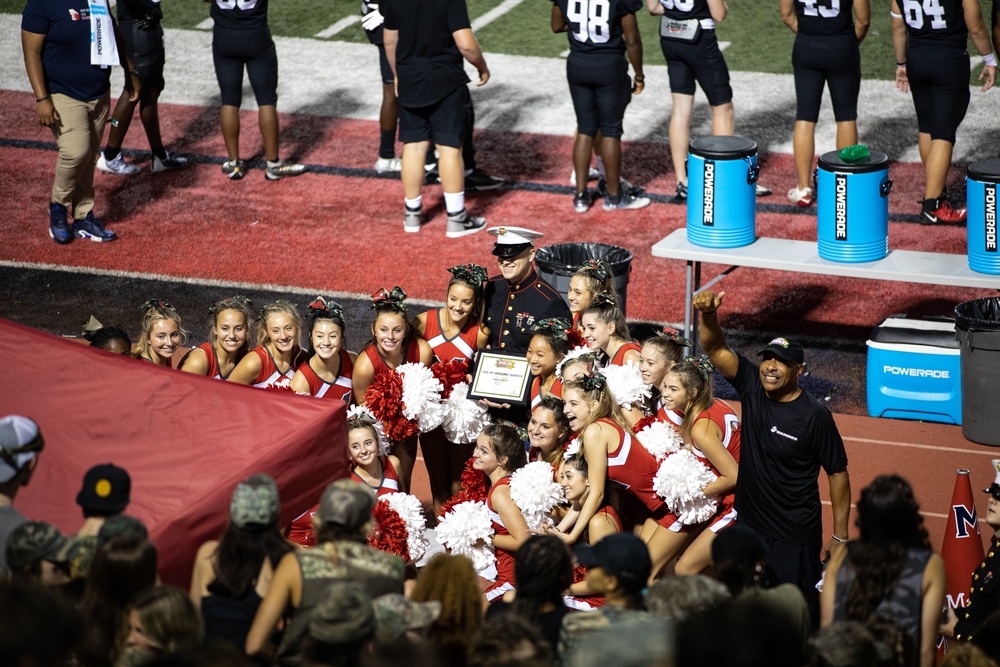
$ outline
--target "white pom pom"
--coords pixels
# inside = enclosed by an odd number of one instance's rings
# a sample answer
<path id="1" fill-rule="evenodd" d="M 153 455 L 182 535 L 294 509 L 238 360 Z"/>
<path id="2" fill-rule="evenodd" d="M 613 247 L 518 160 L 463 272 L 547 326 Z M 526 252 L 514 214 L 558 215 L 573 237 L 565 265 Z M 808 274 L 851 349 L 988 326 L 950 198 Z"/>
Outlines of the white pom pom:
<path id="1" fill-rule="evenodd" d="M 467 556 L 472 560 L 476 572 L 482 572 L 495 563 L 495 555 L 492 542 L 494 531 L 490 514 L 485 502 L 466 501 L 456 505 L 443 517 L 439 520 L 436 530 L 436 535 L 440 543 L 451 552 Z"/>
<path id="2" fill-rule="evenodd" d="M 386 501 L 391 509 L 395 511 L 405 523 L 408 534 L 407 545 L 411 561 L 416 562 L 422 559 L 429 545 L 429 540 L 425 537 L 426 522 L 421 501 L 412 495 L 398 492 L 384 495 L 381 499 Z"/>
<path id="3" fill-rule="evenodd" d="M 562 379 L 562 368 L 569 361 L 589 353 L 591 352 L 590 348 L 586 346 L 578 346 L 580 347 L 575 347 L 566 353 L 560 363 L 556 365 L 555 373 L 558 378 Z"/>
<path id="4" fill-rule="evenodd" d="M 511 499 L 521 511 L 530 530 L 535 531 L 541 530 L 553 507 L 565 500 L 562 487 L 553 481 L 553 467 L 545 461 L 534 461 L 513 472 L 510 479 L 510 487 Z"/>
<path id="5" fill-rule="evenodd" d="M 390 452 L 390 444 L 384 434 L 383 424 L 375 419 L 365 406 L 353 405 L 348 408 L 347 415 L 348 420 L 358 417 L 362 417 L 368 420 L 375 420 L 374 426 L 377 438 L 380 456 L 387 456 Z"/>
<path id="6" fill-rule="evenodd" d="M 706 497 L 701 491 L 706 485 L 716 480 L 717 476 L 688 450 L 683 449 L 665 458 L 653 480 L 653 488 L 665 501 L 670 509 L 680 521 L 688 525 L 694 525 L 708 520 L 716 513 L 718 502 L 717 496 Z"/>
<path id="7" fill-rule="evenodd" d="M 491 422 L 488 412 L 484 406 L 467 398 L 468 392 L 468 385 L 464 381 L 453 386 L 452 392 L 442 405 L 444 413 L 443 426 L 447 439 L 451 442 L 463 444 L 472 444 L 478 436 Z"/>
<path id="8" fill-rule="evenodd" d="M 682 449 L 683 442 L 679 434 L 670 424 L 658 420 L 650 425 L 643 428 L 636 434 L 636 438 L 645 449 L 659 461 L 663 460 L 668 456 Z"/>
<path id="9" fill-rule="evenodd" d="M 567 460 L 575 456 L 580 450 L 581 446 L 579 438 L 574 438 L 568 442 L 565 449 L 563 453 L 563 459 Z"/>
<path id="10" fill-rule="evenodd" d="M 652 395 L 650 386 L 643 383 L 640 370 L 636 363 L 630 361 L 622 365 L 609 365 L 601 370 L 607 381 L 607 385 L 617 403 L 622 407 L 631 410 L 633 406 L 641 404 Z"/>
<path id="11" fill-rule="evenodd" d="M 403 376 L 402 390 L 403 416 L 418 423 L 421 432 L 428 432 L 440 426 L 444 418 L 444 411 L 441 405 L 441 394 L 443 390 L 443 386 L 439 380 L 435 378 L 430 368 L 418 363 L 407 363 L 400 366 L 395 370 Z"/>

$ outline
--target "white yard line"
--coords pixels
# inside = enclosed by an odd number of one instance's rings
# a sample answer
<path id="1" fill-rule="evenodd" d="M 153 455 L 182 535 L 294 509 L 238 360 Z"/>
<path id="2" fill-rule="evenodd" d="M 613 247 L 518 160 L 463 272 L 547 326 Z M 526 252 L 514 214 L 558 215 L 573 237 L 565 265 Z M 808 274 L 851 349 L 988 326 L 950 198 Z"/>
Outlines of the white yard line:
<path id="1" fill-rule="evenodd" d="M 360 14 L 354 14 L 339 20 L 327 28 L 315 34 L 316 38 L 326 39 L 334 36 L 349 27 L 360 22 L 361 18 Z"/>
<path id="2" fill-rule="evenodd" d="M 491 10 L 471 21 L 471 27 L 473 31 L 477 31 L 509 12 L 521 4 L 524 0 L 506 0 L 499 5 Z"/>
<path id="3" fill-rule="evenodd" d="M 877 445 L 883 445 L 900 447 L 904 447 L 954 453 L 980 455 L 988 457 L 996 457 L 996 452 L 968 449 L 955 448 L 895 441 L 889 441 L 851 437 L 845 437 L 844 440 L 854 442 Z"/>
<path id="4" fill-rule="evenodd" d="M 214 29 L 214 20 L 210 17 L 204 20 L 197 25 L 195 29 L 207 31 Z"/>

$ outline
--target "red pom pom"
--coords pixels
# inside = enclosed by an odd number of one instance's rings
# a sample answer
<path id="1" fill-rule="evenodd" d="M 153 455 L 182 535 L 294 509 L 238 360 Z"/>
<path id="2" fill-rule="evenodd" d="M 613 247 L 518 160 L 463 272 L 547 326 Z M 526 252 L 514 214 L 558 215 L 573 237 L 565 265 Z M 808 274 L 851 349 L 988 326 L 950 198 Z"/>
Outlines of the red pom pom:
<path id="1" fill-rule="evenodd" d="M 290 386 L 284 385 L 270 384 L 265 387 L 266 390 L 280 392 L 296 393 Z"/>
<path id="2" fill-rule="evenodd" d="M 368 537 L 368 542 L 371 547 L 382 551 L 400 556 L 405 561 L 409 562 L 410 558 L 407 541 L 408 537 L 408 531 L 404 521 L 395 510 L 390 507 L 388 502 L 384 500 L 379 500 L 373 509 L 372 513 L 375 523 Z"/>
<path id="3" fill-rule="evenodd" d="M 577 328 L 573 327 L 566 330 L 570 350 L 580 347 L 587 347 L 587 344 L 581 332 Z"/>
<path id="4" fill-rule="evenodd" d="M 460 477 L 461 490 L 441 506 L 437 514 L 438 518 L 444 517 L 455 505 L 468 501 L 485 502 L 489 491 L 489 480 L 487 475 L 473 467 L 474 458 L 470 458 L 466 463 L 465 468 Z"/>
<path id="5" fill-rule="evenodd" d="M 430 368 L 435 378 L 439 380 L 443 386 L 441 397 L 446 400 L 450 395 L 452 390 L 455 385 L 466 380 L 466 376 L 468 369 L 468 364 L 466 360 L 448 360 L 434 363 Z"/>
<path id="6" fill-rule="evenodd" d="M 371 383 L 365 393 L 365 404 L 370 413 L 383 424 L 384 434 L 390 441 L 397 442 L 419 434 L 419 425 L 415 422 L 406 418 L 403 414 L 402 391 L 402 376 L 396 372 L 389 372 L 376 376 Z"/>
<path id="7" fill-rule="evenodd" d="M 583 565 L 578 563 L 573 572 L 573 584 L 583 582 L 586 578 L 587 571 L 587 567 Z"/>
<path id="8" fill-rule="evenodd" d="M 644 417 L 637 422 L 634 427 L 634 433 L 639 433 L 643 429 L 656 423 L 657 419 L 655 415 L 650 415 Z"/>

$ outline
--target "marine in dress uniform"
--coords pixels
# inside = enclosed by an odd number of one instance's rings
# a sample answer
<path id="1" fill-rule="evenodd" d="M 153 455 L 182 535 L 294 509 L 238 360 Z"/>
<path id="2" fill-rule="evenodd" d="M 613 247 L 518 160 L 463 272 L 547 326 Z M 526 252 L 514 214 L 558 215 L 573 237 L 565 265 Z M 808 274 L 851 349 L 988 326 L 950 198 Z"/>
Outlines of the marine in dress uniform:
<path id="1" fill-rule="evenodd" d="M 502 265 L 502 274 L 491 278 L 486 286 L 486 324 L 490 330 L 490 348 L 496 351 L 519 355 L 525 355 L 533 334 L 532 329 L 538 321 L 549 318 L 572 318 L 568 306 L 559 293 L 545 281 L 538 277 L 533 265 L 535 253 L 534 239 L 543 237 L 542 233 L 518 227 L 493 227 L 486 232 L 496 238 L 492 253 Z M 517 270 L 507 268 L 513 260 Z"/>
<path id="2" fill-rule="evenodd" d="M 968 601 L 965 607 L 955 610 L 949 609 L 949 622 L 941 629 L 943 634 L 954 637 L 956 641 L 972 641 L 978 628 L 987 618 L 1000 609 L 1000 543 L 1000 459 L 993 459 L 992 466 L 996 476 L 990 487 L 983 491 L 991 495 L 988 506 L 986 521 L 995 531 L 985 558 L 973 573 Z"/>

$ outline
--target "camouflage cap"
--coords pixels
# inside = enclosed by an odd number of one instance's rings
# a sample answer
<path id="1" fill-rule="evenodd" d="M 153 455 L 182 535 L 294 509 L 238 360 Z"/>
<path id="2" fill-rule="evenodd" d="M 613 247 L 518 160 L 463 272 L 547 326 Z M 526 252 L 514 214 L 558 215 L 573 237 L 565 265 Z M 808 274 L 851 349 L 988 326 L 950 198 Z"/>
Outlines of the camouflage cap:
<path id="1" fill-rule="evenodd" d="M 276 524 L 279 516 L 279 493 L 274 480 L 269 475 L 261 473 L 252 476 L 236 486 L 230 503 L 230 518 L 233 524 L 242 529 L 257 527 L 262 529 Z"/>
<path id="2" fill-rule="evenodd" d="M 45 560 L 53 562 L 61 562 L 61 552 L 68 539 L 54 526 L 46 522 L 28 521 L 14 528 L 7 538 L 5 558 L 8 565 L 11 569 L 19 569 L 38 561 Z"/>
<path id="3" fill-rule="evenodd" d="M 148 531 L 144 523 L 140 520 L 134 517 L 122 514 L 113 516 L 107 518 L 97 534 L 97 547 L 102 546 L 112 539 L 121 537 L 128 538 L 148 539 Z"/>
<path id="4" fill-rule="evenodd" d="M 349 580 L 336 580 L 328 586 L 319 603 L 315 608 L 309 626 L 309 634 L 314 640 L 328 644 L 348 644 L 371 638 L 375 634 L 376 620 L 371 597 L 360 582 Z"/>
<path id="5" fill-rule="evenodd" d="M 399 639 L 408 631 L 426 628 L 439 618 L 442 608 L 442 603 L 436 599 L 425 602 L 412 602 L 400 593 L 390 593 L 379 597 L 373 600 L 373 604 L 376 621 L 376 628 L 375 639 L 380 642 L 390 642 Z"/>
<path id="6" fill-rule="evenodd" d="M 58 562 L 63 562 L 67 564 L 71 580 L 77 580 L 86 579 L 89 574 L 90 566 L 98 546 L 98 537 L 93 535 L 78 535 L 69 538 L 60 553 Z"/>

